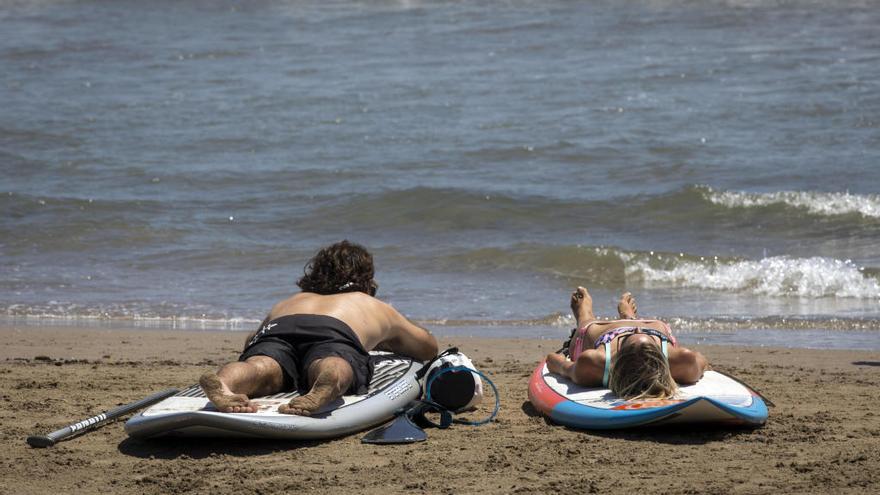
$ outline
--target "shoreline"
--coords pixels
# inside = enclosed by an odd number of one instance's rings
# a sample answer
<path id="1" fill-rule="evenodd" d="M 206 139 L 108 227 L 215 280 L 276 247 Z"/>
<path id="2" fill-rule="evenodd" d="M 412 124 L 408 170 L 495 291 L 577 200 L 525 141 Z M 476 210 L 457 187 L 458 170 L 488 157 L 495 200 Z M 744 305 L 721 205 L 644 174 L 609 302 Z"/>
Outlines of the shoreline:
<path id="1" fill-rule="evenodd" d="M 168 387 L 190 385 L 204 371 L 236 358 L 246 334 L 236 331 L 145 330 L 0 325 L 0 384 L 7 407 L 0 411 L 2 435 L 8 447 L 0 457 L 0 472 L 5 485 L 18 493 L 98 493 L 229 493 L 245 491 L 305 490 L 316 493 L 362 492 L 367 493 L 522 493 L 580 490 L 604 492 L 638 490 L 649 493 L 768 493 L 773 491 L 807 493 L 863 493 L 880 480 L 880 415 L 871 410 L 880 390 L 880 357 L 877 352 L 694 345 L 717 368 L 744 380 L 775 403 L 766 426 L 752 430 L 693 428 L 583 432 L 552 425 L 535 413 L 527 399 L 527 378 L 544 354 L 554 351 L 560 342 L 548 339 L 511 339 L 440 336 L 441 347 L 457 346 L 500 387 L 502 406 L 496 421 L 480 428 L 456 425 L 446 430 L 429 429 L 426 443 L 386 447 L 360 445 L 361 433 L 325 442 L 289 442 L 258 440 L 190 440 L 136 441 L 126 437 L 120 421 L 47 449 L 32 449 L 23 441 L 27 435 L 51 430 Z M 580 463 L 579 475 L 572 476 L 572 462 Z"/>
<path id="2" fill-rule="evenodd" d="M 683 325 L 683 319 L 668 319 L 678 339 L 688 347 L 710 346 L 803 349 L 863 350 L 880 351 L 880 319 L 866 318 L 828 319 L 826 328 L 814 328 L 808 325 L 775 328 L 771 325 L 761 325 L 762 319 L 738 321 L 732 324 L 729 320 L 711 318 L 704 321 L 706 327 L 698 327 L 699 320 L 692 320 Z M 167 332 L 189 334 L 217 333 L 227 335 L 246 335 L 256 327 L 260 322 L 227 322 L 231 326 L 225 326 L 215 320 L 197 321 L 195 327 L 189 323 L 178 326 L 171 320 L 67 319 L 6 317 L 0 317 L 0 329 L 15 329 L 23 331 L 50 329 L 70 333 L 96 331 Z M 413 320 L 428 328 L 440 339 L 466 338 L 496 340 L 540 340 L 560 343 L 567 339 L 571 328 L 565 325 L 529 325 L 488 321 L 481 324 L 473 320 L 470 324 L 445 323 L 439 324 L 435 321 Z"/>

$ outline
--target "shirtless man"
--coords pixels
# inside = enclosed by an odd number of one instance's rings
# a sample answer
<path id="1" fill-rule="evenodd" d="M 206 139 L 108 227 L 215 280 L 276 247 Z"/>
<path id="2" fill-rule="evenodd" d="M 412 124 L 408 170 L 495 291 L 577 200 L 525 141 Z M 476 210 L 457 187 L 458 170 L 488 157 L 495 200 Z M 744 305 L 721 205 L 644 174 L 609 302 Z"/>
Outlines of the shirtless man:
<path id="1" fill-rule="evenodd" d="M 664 321 L 637 319 L 635 298 L 629 293 L 623 293 L 618 305 L 619 320 L 597 320 L 593 312 L 591 297 L 585 288 L 579 286 L 571 296 L 571 308 L 578 324 L 569 347 L 570 360 L 561 354 L 550 354 L 545 358 L 549 371 L 568 377 L 577 384 L 584 386 L 606 386 L 619 396 L 626 398 L 671 397 L 676 391 L 675 382 L 689 384 L 697 382 L 708 367 L 708 362 L 700 353 L 678 346 L 669 326 Z"/>
<path id="2" fill-rule="evenodd" d="M 303 291 L 276 304 L 256 332 L 249 336 L 239 361 L 227 364 L 216 373 L 207 372 L 198 381 L 210 400 L 220 412 L 253 413 L 258 409 L 248 398 L 298 389 L 306 393 L 279 407 L 279 413 L 309 415 L 347 392 L 364 394 L 373 375 L 368 352 L 375 349 L 389 351 L 421 361 L 429 360 L 437 354 L 438 346 L 436 339 L 426 330 L 412 323 L 389 305 L 375 298 L 376 287 L 372 257 L 362 246 L 343 240 L 319 251 L 306 266 L 305 275 L 296 283 Z"/>

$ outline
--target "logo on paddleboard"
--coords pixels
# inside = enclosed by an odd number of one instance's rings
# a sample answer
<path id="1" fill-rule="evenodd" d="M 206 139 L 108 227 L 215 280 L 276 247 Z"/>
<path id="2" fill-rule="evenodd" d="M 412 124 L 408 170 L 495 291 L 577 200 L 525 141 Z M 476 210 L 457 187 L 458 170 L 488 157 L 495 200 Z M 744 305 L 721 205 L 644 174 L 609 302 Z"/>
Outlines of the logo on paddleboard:
<path id="1" fill-rule="evenodd" d="M 391 400 L 394 400 L 401 396 L 402 394 L 411 389 L 413 385 L 409 381 L 404 381 L 390 388 L 384 392 L 386 396 Z"/>

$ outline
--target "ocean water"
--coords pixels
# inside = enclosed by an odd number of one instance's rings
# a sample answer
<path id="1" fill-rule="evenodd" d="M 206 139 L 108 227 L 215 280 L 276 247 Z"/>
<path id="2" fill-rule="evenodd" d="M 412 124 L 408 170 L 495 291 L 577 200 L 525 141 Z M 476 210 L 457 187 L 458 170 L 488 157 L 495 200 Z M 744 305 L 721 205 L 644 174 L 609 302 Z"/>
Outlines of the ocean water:
<path id="1" fill-rule="evenodd" d="M 521 1 L 314 1 L 20 1 L 0 1 L 0 316 L 14 322 L 130 325 L 144 327 L 252 329 L 275 302 L 293 292 L 304 263 L 323 245 L 345 238 L 367 245 L 375 254 L 380 297 L 440 334 L 562 338 L 574 323 L 568 313 L 568 294 L 579 284 L 592 290 L 598 315 L 613 316 L 620 292 L 633 291 L 641 314 L 669 318 L 685 342 L 880 349 L 880 1 L 745 0 Z"/>

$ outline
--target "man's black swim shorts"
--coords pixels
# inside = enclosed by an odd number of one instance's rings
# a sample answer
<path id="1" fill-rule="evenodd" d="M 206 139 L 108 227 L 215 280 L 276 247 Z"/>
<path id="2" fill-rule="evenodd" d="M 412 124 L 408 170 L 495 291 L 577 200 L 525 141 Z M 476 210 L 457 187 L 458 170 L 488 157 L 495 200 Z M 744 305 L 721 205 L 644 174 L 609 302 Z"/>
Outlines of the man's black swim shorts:
<path id="1" fill-rule="evenodd" d="M 347 324 L 335 318 L 321 315 L 298 314 L 280 317 L 265 324 L 253 337 L 238 360 L 243 362 L 250 357 L 260 355 L 272 358 L 281 366 L 284 376 L 284 390 L 298 389 L 302 393 L 307 393 L 309 387 L 307 372 L 312 362 L 325 357 L 334 356 L 344 359 L 352 367 L 354 379 L 347 393 L 361 395 L 366 393 L 372 377 L 373 369 L 369 354 L 364 348 L 358 337 Z"/>

